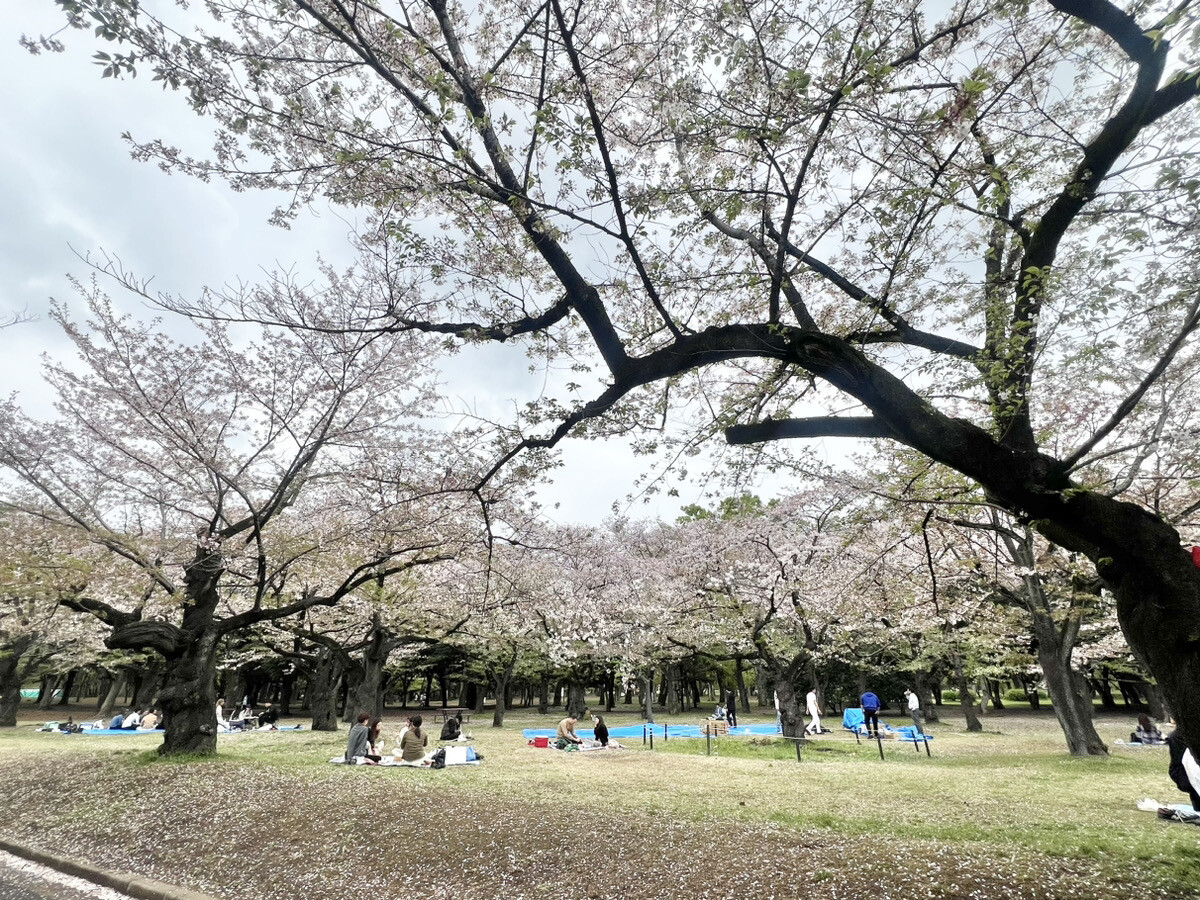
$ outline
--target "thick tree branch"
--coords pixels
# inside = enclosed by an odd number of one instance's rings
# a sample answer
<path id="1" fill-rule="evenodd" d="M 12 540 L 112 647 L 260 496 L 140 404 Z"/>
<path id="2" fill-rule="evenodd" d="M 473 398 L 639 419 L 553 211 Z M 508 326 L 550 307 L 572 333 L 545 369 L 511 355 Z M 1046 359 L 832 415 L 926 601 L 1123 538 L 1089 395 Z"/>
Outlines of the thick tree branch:
<path id="1" fill-rule="evenodd" d="M 769 420 L 755 423 L 730 426 L 724 432 L 727 442 L 732 445 L 740 445 L 795 438 L 835 437 L 886 438 L 893 436 L 879 420 L 873 417 L 811 417 L 813 418 Z"/>

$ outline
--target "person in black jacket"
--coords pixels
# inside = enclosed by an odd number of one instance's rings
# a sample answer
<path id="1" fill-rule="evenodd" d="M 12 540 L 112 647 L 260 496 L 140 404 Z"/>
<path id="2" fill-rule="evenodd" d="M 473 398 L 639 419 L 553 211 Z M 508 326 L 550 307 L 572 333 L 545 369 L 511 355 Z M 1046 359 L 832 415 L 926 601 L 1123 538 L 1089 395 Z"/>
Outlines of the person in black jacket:
<path id="1" fill-rule="evenodd" d="M 277 730 L 277 724 L 280 714 L 279 708 L 274 703 L 270 703 L 266 709 L 259 715 L 260 731 L 267 725 L 270 730 Z"/>
<path id="2" fill-rule="evenodd" d="M 609 740 L 609 730 L 602 717 L 598 715 L 593 714 L 594 732 L 595 739 L 600 743 L 602 747 L 607 747 Z"/>
<path id="3" fill-rule="evenodd" d="M 737 700 L 735 692 L 731 690 L 727 693 L 726 702 L 726 720 L 730 727 L 737 727 Z"/>
<path id="4" fill-rule="evenodd" d="M 1168 736 L 1166 741 L 1169 749 L 1169 762 L 1168 775 L 1178 788 L 1189 795 L 1193 809 L 1200 813 L 1200 775 L 1194 778 L 1189 776 L 1188 767 L 1196 773 L 1200 771 L 1193 761 L 1190 768 L 1187 763 L 1192 761 L 1190 751 L 1183 739 L 1175 730 Z"/>
<path id="5" fill-rule="evenodd" d="M 440 734 L 439 740 L 444 741 L 454 741 L 458 739 L 461 733 L 461 713 L 456 713 L 455 715 L 447 717 Z"/>

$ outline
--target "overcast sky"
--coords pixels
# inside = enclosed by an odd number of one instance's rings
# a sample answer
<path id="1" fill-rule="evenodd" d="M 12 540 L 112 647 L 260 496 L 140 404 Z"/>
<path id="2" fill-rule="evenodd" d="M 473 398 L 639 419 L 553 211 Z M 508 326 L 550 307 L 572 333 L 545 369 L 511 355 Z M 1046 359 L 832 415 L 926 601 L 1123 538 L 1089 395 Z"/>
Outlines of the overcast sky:
<path id="1" fill-rule="evenodd" d="M 60 28 L 62 17 L 50 0 L 7 3 L 1 29 L 0 76 L 6 86 L 0 141 L 0 317 L 27 310 L 36 320 L 0 331 L 0 390 L 18 392 L 31 412 L 48 403 L 37 372 L 41 353 L 63 356 L 66 343 L 46 314 L 50 298 L 72 301 L 68 274 L 85 280 L 91 273 L 77 254 L 110 253 L 159 290 L 194 297 L 202 286 L 258 280 L 266 269 L 297 266 L 310 269 L 318 252 L 332 263 L 347 262 L 350 224 L 341 212 L 326 206 L 301 215 L 289 232 L 265 224 L 276 199 L 264 194 L 236 194 L 225 185 L 165 174 L 151 164 L 134 162 L 120 136 L 125 130 L 141 138 L 160 137 L 201 154 L 211 143 L 208 123 L 189 111 L 181 95 L 164 91 L 146 77 L 118 82 L 100 77 L 100 68 L 93 63 L 87 34 L 64 32 L 67 53 L 32 56 L 17 45 L 19 36 L 48 34 Z M 623 444 L 568 441 L 563 448 L 565 465 L 541 495 L 547 504 L 560 504 L 555 519 L 596 523 L 609 515 L 615 502 L 622 506 L 644 466 Z M 447 367 L 447 394 L 455 403 L 502 415 L 541 386 L 521 349 L 495 346 L 457 356 Z M 674 517 L 681 503 L 704 502 L 700 485 L 674 499 L 665 497 L 628 507 L 629 515 Z M 112 290 L 120 308 L 146 319 L 157 314 Z"/>

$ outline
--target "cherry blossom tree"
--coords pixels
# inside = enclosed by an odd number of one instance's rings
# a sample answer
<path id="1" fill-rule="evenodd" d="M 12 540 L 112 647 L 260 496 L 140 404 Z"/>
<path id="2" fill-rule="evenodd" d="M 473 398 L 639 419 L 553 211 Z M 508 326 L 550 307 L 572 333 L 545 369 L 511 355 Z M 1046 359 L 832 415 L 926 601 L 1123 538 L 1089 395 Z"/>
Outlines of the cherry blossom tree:
<path id="1" fill-rule="evenodd" d="M 401 2 L 387 7 L 336 0 L 219 0 L 168 21 L 127 0 L 58 0 L 70 24 L 109 42 L 100 60 L 107 76 L 147 71 L 217 123 L 217 145 L 204 159 L 157 140 L 135 141 L 134 154 L 174 170 L 288 192 L 281 221 L 317 195 L 376 211 L 375 229 L 365 238 L 374 289 L 351 292 L 353 328 L 368 331 L 428 330 L 470 340 L 528 340 L 535 353 L 601 372 L 587 400 L 580 384 L 532 410 L 533 421 L 551 421 L 540 435 L 521 423 L 501 461 L 575 433 L 654 426 L 674 403 L 703 400 L 708 426 L 736 444 L 833 435 L 899 442 L 959 472 L 1058 545 L 1088 557 L 1114 594 L 1126 638 L 1163 687 L 1191 747 L 1200 750 L 1200 578 L 1174 526 L 1153 508 L 1112 497 L 1089 485 L 1087 466 L 1124 441 L 1123 426 L 1200 325 L 1196 239 L 1197 12 L 1187 3 L 1118 4 L 1109 0 L 1056 0 L 1030 5 L 971 0 L 945 5 L 838 0 L 809 5 L 682 2 L 647 4 Z M 1088 355 L 1075 353 L 1078 334 L 1105 335 L 1108 352 L 1148 361 L 1131 391 L 1110 398 L 1083 439 L 1057 444 L 1052 409 L 1090 391 Z M 330 313 L 278 293 L 237 297 L 198 312 L 329 328 Z M 1057 368 L 1077 371 L 1072 399 L 1044 397 L 1038 374 Z M 58 48 L 55 36 L 26 44 Z"/>
<path id="2" fill-rule="evenodd" d="M 0 727 L 15 726 L 22 684 L 49 671 L 77 668 L 95 660 L 103 648 L 100 629 L 93 618 L 79 615 L 62 606 L 64 599 L 82 593 L 104 563 L 63 529 L 53 529 L 11 513 L 0 512 L 0 544 L 5 548 L 0 563 Z"/>
<path id="3" fill-rule="evenodd" d="M 223 638 L 255 623 L 286 618 L 314 606 L 332 605 L 366 585 L 452 555 L 463 540 L 464 507 L 480 498 L 449 487 L 428 441 L 409 426 L 428 398 L 428 375 L 419 341 L 381 344 L 336 336 L 263 334 L 253 343 L 238 344 L 228 328 L 207 324 L 195 344 L 178 343 L 158 330 L 115 314 L 106 298 L 92 289 L 86 296 L 93 323 L 85 329 L 56 306 L 54 315 L 80 356 L 79 368 L 49 362 L 46 378 L 58 396 L 58 420 L 32 421 L 10 402 L 0 418 L 0 462 L 12 477 L 7 506 L 108 552 L 129 574 L 120 585 L 95 584 L 61 601 L 109 625 L 108 648 L 155 651 L 167 662 L 159 697 L 167 715 L 163 754 L 215 750 L 215 662 Z"/>

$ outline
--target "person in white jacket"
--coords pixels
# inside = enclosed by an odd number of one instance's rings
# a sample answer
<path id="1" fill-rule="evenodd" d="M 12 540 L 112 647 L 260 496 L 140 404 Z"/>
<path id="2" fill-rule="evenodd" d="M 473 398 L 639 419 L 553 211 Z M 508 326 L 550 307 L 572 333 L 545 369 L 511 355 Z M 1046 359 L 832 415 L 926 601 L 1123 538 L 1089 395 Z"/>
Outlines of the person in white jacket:
<path id="1" fill-rule="evenodd" d="M 226 732 L 230 731 L 230 726 L 228 721 L 225 716 L 223 699 L 219 699 L 216 704 L 215 711 L 218 729 L 219 731 Z"/>

